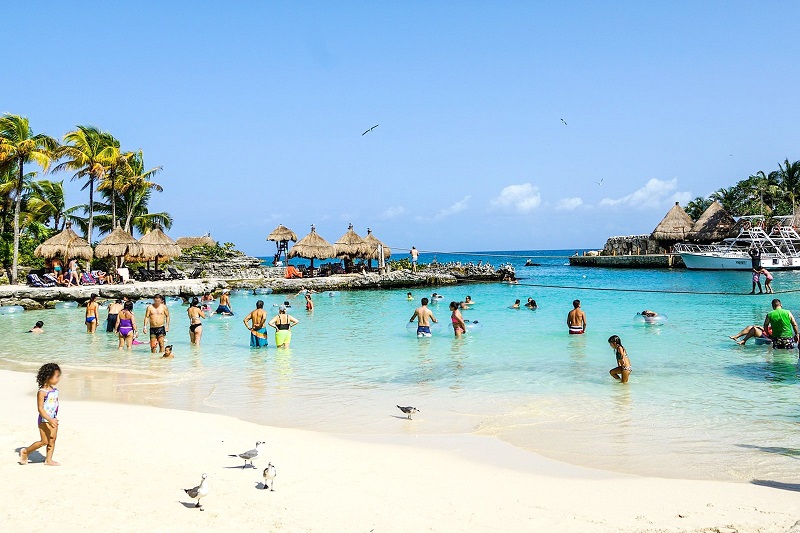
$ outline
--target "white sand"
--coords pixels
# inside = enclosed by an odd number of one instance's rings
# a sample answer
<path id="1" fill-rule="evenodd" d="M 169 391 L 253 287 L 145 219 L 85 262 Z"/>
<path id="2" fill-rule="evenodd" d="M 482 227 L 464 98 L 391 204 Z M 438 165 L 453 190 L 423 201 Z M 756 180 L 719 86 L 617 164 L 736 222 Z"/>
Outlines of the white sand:
<path id="1" fill-rule="evenodd" d="M 18 448 L 36 440 L 35 385 L 32 374 L 0 371 L 0 444 L 6 458 L 0 465 L 0 531 L 154 531 L 158 532 L 207 531 L 271 532 L 276 531 L 374 532 L 473 531 L 518 532 L 716 531 L 720 527 L 731 527 L 740 532 L 785 532 L 800 518 L 800 494 L 753 485 L 631 477 L 579 468 L 545 459 L 487 437 L 392 437 L 385 442 L 350 439 L 311 432 L 265 427 L 227 417 L 131 405 L 72 401 L 67 397 L 61 398 L 60 433 L 54 459 L 64 464 L 57 468 L 34 463 L 22 467 L 16 463 Z M 204 503 L 205 513 L 181 504 L 190 502 L 181 489 L 197 485 L 203 472 L 208 473 L 211 493 Z M 241 461 L 226 456 L 250 449 L 257 439 L 267 441 L 254 469 L 240 469 Z M 270 460 L 277 466 L 276 492 L 258 490 L 262 470 Z M 425 424 L 423 417 L 412 422 L 397 420 L 397 424 Z"/>

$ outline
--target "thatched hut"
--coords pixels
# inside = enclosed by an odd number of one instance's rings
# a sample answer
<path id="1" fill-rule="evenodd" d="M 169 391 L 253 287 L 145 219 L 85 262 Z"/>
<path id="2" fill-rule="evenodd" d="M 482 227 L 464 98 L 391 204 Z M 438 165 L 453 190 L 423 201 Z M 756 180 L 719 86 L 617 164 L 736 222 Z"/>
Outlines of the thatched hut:
<path id="1" fill-rule="evenodd" d="M 331 258 L 336 256 L 336 251 L 334 247 L 317 233 L 314 225 L 312 225 L 310 233 L 301 239 L 289 250 L 287 258 L 299 257 L 311 260 L 311 267 L 313 271 L 314 259 L 324 259 Z"/>
<path id="2" fill-rule="evenodd" d="M 138 241 L 130 234 L 118 226 L 111 233 L 98 244 L 95 250 L 95 254 L 97 258 L 114 257 L 119 258 L 118 265 L 121 265 L 124 257 L 138 257 L 142 255 L 142 248 Z"/>
<path id="3" fill-rule="evenodd" d="M 71 223 L 67 223 L 63 231 L 47 240 L 38 246 L 34 251 L 35 255 L 46 259 L 50 259 L 58 257 L 68 261 L 72 259 L 84 259 L 88 261 L 92 259 L 93 255 L 93 251 L 91 245 L 85 240 L 77 235 L 71 228 Z"/>
<path id="4" fill-rule="evenodd" d="M 347 263 L 356 258 L 366 258 L 370 253 L 370 247 L 354 230 L 352 224 L 349 224 L 347 232 L 334 244 L 336 258 L 343 258 Z"/>
<path id="5" fill-rule="evenodd" d="M 712 242 L 719 241 L 729 236 L 736 223 L 732 216 L 726 212 L 720 203 L 715 201 L 709 207 L 701 216 L 693 226 L 692 230 L 687 235 L 687 239 L 697 242 Z"/>
<path id="6" fill-rule="evenodd" d="M 380 260 L 379 253 L 379 247 L 382 246 L 384 259 L 388 259 L 391 255 L 391 249 L 373 235 L 372 231 L 369 227 L 367 230 L 367 234 L 364 238 L 364 242 L 369 246 L 369 252 L 365 257 L 369 260 L 371 268 L 371 260 Z"/>
<path id="7" fill-rule="evenodd" d="M 267 237 L 267 241 L 272 241 L 276 243 L 277 252 L 274 257 L 274 262 L 277 263 L 282 255 L 286 256 L 288 249 L 288 245 L 289 241 L 293 242 L 297 242 L 298 239 L 296 233 L 287 227 L 281 224 L 279 224 Z"/>
<path id="8" fill-rule="evenodd" d="M 207 234 L 199 237 L 180 237 L 174 242 L 183 250 L 197 246 L 206 246 L 213 247 L 217 245 L 216 241 L 209 235 L 211 234 Z"/>
<path id="9" fill-rule="evenodd" d="M 684 209 L 677 201 L 653 231 L 650 237 L 659 242 L 663 246 L 667 247 L 681 241 L 685 240 L 687 236 L 692 230 L 694 223 Z"/>
<path id="10" fill-rule="evenodd" d="M 162 231 L 160 227 L 156 228 L 144 235 L 138 241 L 141 246 L 141 253 L 140 258 L 147 261 L 155 260 L 155 268 L 158 269 L 158 264 L 159 260 L 173 258 L 181 255 L 181 249 L 175 242 Z"/>

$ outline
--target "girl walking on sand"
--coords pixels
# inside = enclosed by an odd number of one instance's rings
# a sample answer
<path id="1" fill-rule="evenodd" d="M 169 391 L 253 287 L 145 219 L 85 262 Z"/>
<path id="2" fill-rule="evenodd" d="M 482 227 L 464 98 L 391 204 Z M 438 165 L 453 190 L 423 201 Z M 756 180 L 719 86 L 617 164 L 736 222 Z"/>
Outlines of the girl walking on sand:
<path id="1" fill-rule="evenodd" d="M 614 351 L 617 363 L 617 366 L 609 371 L 610 375 L 615 379 L 623 383 L 627 383 L 632 369 L 631 364 L 626 351 L 618 335 L 613 335 L 608 340 L 609 344 Z"/>
<path id="2" fill-rule="evenodd" d="M 51 466 L 61 466 L 56 462 L 52 460 L 58 427 L 58 421 L 57 417 L 59 405 L 58 389 L 55 387 L 59 382 L 61 375 L 60 367 L 55 363 L 47 363 L 40 368 L 36 377 L 39 388 L 37 396 L 38 418 L 38 425 L 40 433 L 40 440 L 26 448 L 22 448 L 19 453 L 19 464 L 28 464 L 28 457 L 30 453 L 46 445 L 46 456 L 44 464 Z"/>

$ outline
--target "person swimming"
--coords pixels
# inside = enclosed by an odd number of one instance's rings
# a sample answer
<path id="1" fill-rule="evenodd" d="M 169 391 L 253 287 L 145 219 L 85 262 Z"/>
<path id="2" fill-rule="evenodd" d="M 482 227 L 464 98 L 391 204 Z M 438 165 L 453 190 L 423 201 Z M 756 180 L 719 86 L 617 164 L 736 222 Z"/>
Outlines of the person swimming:
<path id="1" fill-rule="evenodd" d="M 34 327 L 29 330 L 29 333 L 39 334 L 44 333 L 43 327 L 44 325 L 43 321 L 37 321 L 34 326 Z"/>
<path id="2" fill-rule="evenodd" d="M 521 304 L 521 300 L 517 299 L 516 299 L 514 303 L 513 305 L 512 303 L 511 309 L 520 309 Z"/>
<path id="3" fill-rule="evenodd" d="M 526 302 L 525 307 L 531 309 L 538 309 L 538 306 L 535 300 L 529 297 Z"/>
<path id="4" fill-rule="evenodd" d="M 408 292 L 407 295 L 407 300 L 409 301 L 413 301 L 413 296 L 411 292 Z"/>

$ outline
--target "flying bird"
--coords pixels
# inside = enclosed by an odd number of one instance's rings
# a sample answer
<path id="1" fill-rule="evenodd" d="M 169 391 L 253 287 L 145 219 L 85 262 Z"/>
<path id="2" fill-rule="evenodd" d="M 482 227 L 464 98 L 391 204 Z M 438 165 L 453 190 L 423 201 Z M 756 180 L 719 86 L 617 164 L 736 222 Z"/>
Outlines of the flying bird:
<path id="1" fill-rule="evenodd" d="M 203 472 L 201 481 L 199 485 L 194 487 L 190 489 L 184 489 L 184 492 L 191 498 L 197 500 L 195 508 L 200 508 L 201 511 L 203 511 L 202 506 L 200 502 L 201 499 L 209 494 L 209 488 L 207 480 L 207 475 Z"/>
<path id="2" fill-rule="evenodd" d="M 595 182 L 598 186 L 602 186 L 603 182 L 604 182 L 604 178 L 601 178 L 600 181 L 596 182 Z"/>
<path id="3" fill-rule="evenodd" d="M 229 457 L 238 457 L 244 460 L 243 470 L 246 466 L 249 461 L 251 467 L 255 468 L 253 464 L 253 460 L 258 457 L 259 453 L 258 447 L 265 443 L 261 441 L 257 441 L 255 447 L 255 448 L 240 454 L 230 454 Z"/>
<path id="4" fill-rule="evenodd" d="M 276 470 L 273 464 L 270 462 L 263 472 L 264 484 L 263 488 L 265 489 L 270 488 L 271 491 L 274 491 L 274 482 L 276 475 Z"/>
<path id="5" fill-rule="evenodd" d="M 566 127 L 567 123 L 563 118 L 561 119 L 560 119 L 562 123 L 563 123 Z"/>
<path id="6" fill-rule="evenodd" d="M 363 136 L 372 131 L 380 125 L 378 123 L 362 133 L 362 137 Z"/>
<path id="7" fill-rule="evenodd" d="M 411 420 L 411 415 L 414 414 L 421 412 L 416 408 L 411 406 L 400 407 L 402 406 L 397 405 L 398 409 L 399 409 L 405 414 L 406 414 L 408 419 Z"/>

